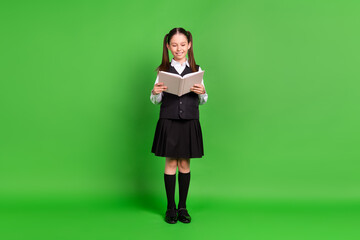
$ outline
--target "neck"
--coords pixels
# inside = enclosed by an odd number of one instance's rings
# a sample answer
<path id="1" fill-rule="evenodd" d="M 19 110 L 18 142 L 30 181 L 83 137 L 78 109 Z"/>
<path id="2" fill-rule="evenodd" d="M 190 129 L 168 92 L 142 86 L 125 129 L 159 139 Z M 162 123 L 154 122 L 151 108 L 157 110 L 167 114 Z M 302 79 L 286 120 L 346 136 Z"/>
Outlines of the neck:
<path id="1" fill-rule="evenodd" d="M 186 57 L 185 57 L 181 59 L 176 59 L 174 56 L 174 60 L 181 64 L 185 63 L 186 61 Z"/>

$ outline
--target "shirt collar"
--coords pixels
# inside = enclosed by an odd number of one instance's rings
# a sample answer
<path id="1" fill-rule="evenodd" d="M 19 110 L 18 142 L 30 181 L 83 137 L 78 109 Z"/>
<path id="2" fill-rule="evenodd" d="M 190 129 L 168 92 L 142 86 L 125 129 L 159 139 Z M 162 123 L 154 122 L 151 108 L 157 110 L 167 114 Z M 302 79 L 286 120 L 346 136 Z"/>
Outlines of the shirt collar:
<path id="1" fill-rule="evenodd" d="M 174 59 L 173 57 L 171 61 L 171 66 L 175 67 L 176 66 L 181 66 L 181 64 L 175 60 Z M 188 60 L 186 58 L 186 62 L 185 62 L 188 67 L 190 67 L 189 64 Z"/>

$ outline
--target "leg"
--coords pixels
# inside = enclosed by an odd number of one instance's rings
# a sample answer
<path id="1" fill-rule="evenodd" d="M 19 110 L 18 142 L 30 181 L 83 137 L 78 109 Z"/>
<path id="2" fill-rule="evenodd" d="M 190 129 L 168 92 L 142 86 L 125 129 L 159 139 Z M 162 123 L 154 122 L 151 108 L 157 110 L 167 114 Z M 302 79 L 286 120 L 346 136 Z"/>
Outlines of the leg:
<path id="1" fill-rule="evenodd" d="M 186 206 L 186 200 L 188 192 L 190 180 L 190 159 L 188 158 L 179 158 L 178 161 L 179 175 L 178 173 L 179 189 L 179 194 L 178 215 L 178 220 L 184 223 L 190 223 L 191 219 L 191 218 L 187 211 Z"/>
<path id="2" fill-rule="evenodd" d="M 188 158 L 179 158 L 178 161 L 178 165 L 179 171 L 178 175 L 179 189 L 179 201 L 178 208 L 186 208 L 186 199 L 187 197 L 190 180 L 190 159 Z"/>
<path id="3" fill-rule="evenodd" d="M 177 159 L 173 158 L 166 157 L 165 162 L 165 166 L 164 179 L 167 198 L 167 209 L 165 217 L 165 221 L 169 223 L 176 223 L 177 221 L 176 209 L 175 198 L 175 189 L 176 177 Z"/>
<path id="4" fill-rule="evenodd" d="M 172 175 L 176 174 L 177 165 L 177 161 L 178 162 L 176 158 L 174 158 L 166 157 L 165 164 L 165 174 Z"/>
<path id="5" fill-rule="evenodd" d="M 188 158 L 179 158 L 177 163 L 179 171 L 179 172 L 184 173 L 189 173 L 190 171 L 190 159 Z"/>
<path id="6" fill-rule="evenodd" d="M 168 209 L 172 209 L 176 208 L 175 201 L 175 189 L 176 177 L 177 159 L 173 158 L 166 157 L 165 168 L 164 179 L 167 197 L 168 204 L 167 207 Z"/>

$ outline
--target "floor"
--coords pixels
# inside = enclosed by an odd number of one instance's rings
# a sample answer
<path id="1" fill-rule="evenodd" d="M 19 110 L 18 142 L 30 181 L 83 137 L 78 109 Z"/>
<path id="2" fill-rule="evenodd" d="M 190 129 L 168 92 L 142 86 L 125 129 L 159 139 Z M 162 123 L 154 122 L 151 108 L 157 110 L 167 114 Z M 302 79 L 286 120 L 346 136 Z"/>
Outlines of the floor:
<path id="1" fill-rule="evenodd" d="M 189 225 L 179 222 L 175 224 L 168 224 L 162 219 L 165 212 L 163 200 L 148 196 L 140 196 L 106 200 L 88 201 L 50 201 L 6 202 L 0 205 L 0 239 L 8 240 L 45 239 L 49 240 L 56 239 L 66 240 L 97 239 L 230 239 L 263 240 L 267 239 L 282 240 L 304 240 L 337 239 L 341 240 L 360 239 L 360 204 L 355 202 L 287 201 L 275 200 L 248 200 L 192 198 L 188 205 L 189 212 L 192 217 L 192 221 Z"/>

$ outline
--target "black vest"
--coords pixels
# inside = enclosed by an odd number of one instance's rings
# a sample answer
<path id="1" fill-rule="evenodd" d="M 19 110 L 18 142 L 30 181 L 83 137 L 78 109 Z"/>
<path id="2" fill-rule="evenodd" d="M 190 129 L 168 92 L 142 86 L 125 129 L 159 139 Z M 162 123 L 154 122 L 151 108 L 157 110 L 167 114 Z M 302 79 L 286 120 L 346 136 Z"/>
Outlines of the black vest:
<path id="1" fill-rule="evenodd" d="M 162 101 L 160 109 L 160 118 L 175 119 L 199 119 L 199 98 L 197 93 L 190 92 L 179 97 L 179 96 L 165 92 L 163 92 Z M 183 76 L 189 73 L 193 72 L 190 67 L 186 65 L 185 70 L 179 75 Z M 170 67 L 167 72 L 179 74 L 174 67 L 170 65 Z M 196 65 L 196 68 L 199 69 L 199 65 Z"/>

